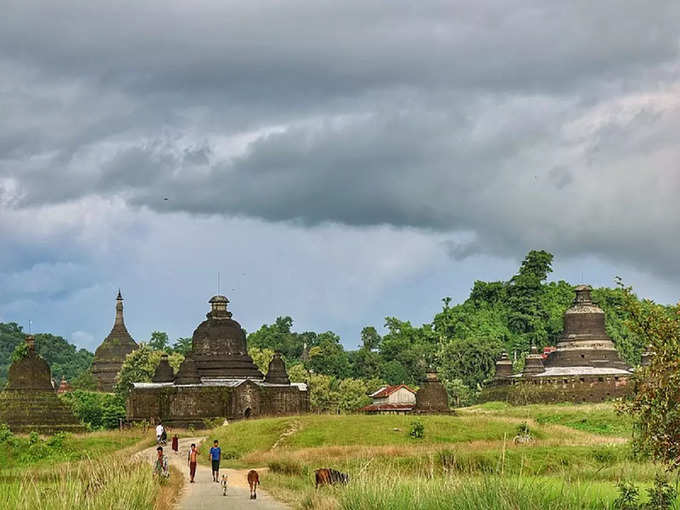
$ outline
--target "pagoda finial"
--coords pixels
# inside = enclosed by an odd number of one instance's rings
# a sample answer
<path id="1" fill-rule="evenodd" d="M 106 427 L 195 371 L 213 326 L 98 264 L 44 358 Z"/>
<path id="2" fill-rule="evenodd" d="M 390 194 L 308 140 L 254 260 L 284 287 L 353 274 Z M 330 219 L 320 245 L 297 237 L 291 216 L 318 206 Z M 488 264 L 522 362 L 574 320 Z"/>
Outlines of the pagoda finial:
<path id="1" fill-rule="evenodd" d="M 120 290 L 119 288 L 118 294 L 116 300 L 117 301 L 116 306 L 116 311 L 115 324 L 124 324 L 123 309 L 123 300 L 122 295 Z"/>

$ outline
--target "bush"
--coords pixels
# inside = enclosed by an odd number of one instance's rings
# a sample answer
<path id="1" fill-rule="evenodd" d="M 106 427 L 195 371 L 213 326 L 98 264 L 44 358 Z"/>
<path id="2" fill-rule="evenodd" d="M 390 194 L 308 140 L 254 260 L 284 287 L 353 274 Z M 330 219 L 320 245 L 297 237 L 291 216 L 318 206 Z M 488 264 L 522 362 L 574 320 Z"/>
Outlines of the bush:
<path id="1" fill-rule="evenodd" d="M 675 488 L 671 486 L 664 477 L 658 474 L 656 475 L 654 486 L 648 489 L 648 493 L 650 500 L 645 507 L 650 510 L 665 510 L 670 509 L 677 497 L 677 492 Z"/>
<path id="2" fill-rule="evenodd" d="M 125 403 L 124 399 L 115 394 L 94 392 L 82 390 L 76 390 L 65 394 L 59 397 L 70 406 L 76 416 L 84 423 L 93 429 L 108 428 L 110 429 L 117 428 L 119 424 L 119 419 L 124 419 L 126 415 Z"/>
<path id="3" fill-rule="evenodd" d="M 8 425 L 4 423 L 0 423 L 0 443 L 6 442 L 6 441 L 10 440 L 13 436 L 13 435 Z"/>
<path id="4" fill-rule="evenodd" d="M 425 434 L 424 433 L 424 424 L 420 421 L 413 421 L 410 426 L 409 436 L 413 439 L 423 439 Z"/>
<path id="5" fill-rule="evenodd" d="M 302 464 L 298 461 L 287 459 L 282 459 L 270 462 L 268 466 L 271 472 L 277 473 L 290 476 L 297 476 L 303 474 L 304 468 Z"/>

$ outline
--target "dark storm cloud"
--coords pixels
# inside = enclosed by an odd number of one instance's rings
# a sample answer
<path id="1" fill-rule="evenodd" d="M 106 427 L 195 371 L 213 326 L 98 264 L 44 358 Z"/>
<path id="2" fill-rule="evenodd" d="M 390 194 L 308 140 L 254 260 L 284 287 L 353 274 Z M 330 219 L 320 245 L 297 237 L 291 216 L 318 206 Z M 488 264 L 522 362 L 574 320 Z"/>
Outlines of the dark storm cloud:
<path id="1" fill-rule="evenodd" d="M 30 208 L 76 201 L 85 197 L 120 198 L 133 205 L 164 212 L 251 217 L 307 225 L 338 223 L 361 227 L 385 224 L 446 233 L 472 232 L 475 241 L 446 247 L 455 259 L 485 252 L 515 256 L 535 246 L 570 254 L 595 253 L 664 271 L 679 269 L 674 256 L 680 244 L 671 234 L 680 228 L 677 200 L 679 151 L 674 136 L 680 126 L 678 39 L 680 5 L 676 2 L 541 2 L 469 3 L 287 2 L 131 3 L 62 2 L 54 5 L 8 4 L 0 24 L 0 152 L 0 206 Z"/>

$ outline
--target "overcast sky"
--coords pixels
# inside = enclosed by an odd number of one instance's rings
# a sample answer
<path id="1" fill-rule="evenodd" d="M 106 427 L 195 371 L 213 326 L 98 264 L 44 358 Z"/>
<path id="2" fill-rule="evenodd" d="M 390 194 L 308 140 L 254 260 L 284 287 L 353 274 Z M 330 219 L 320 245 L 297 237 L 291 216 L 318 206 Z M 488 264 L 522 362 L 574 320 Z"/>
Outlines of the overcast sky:
<path id="1" fill-rule="evenodd" d="M 217 292 L 217 272 L 236 318 L 249 332 L 281 315 L 292 315 L 297 330 L 335 331 L 353 348 L 364 325 L 382 326 L 387 314 L 418 323 L 431 321 L 445 295 L 463 301 L 475 280 L 509 279 L 529 249 L 545 249 L 555 254 L 553 278 L 609 286 L 618 274 L 641 294 L 667 304 L 680 299 L 680 1 L 537 1 L 443 2 L 350 0 L 336 1 L 78 1 L 42 2 L 3 0 L 0 21 L 0 319 L 59 334 L 81 346 L 93 350 L 112 327 L 115 295 L 120 286 L 125 297 L 128 328 L 137 340 L 147 340 L 152 329 L 166 330 L 172 338 L 190 335 L 208 310 L 207 300 Z"/>

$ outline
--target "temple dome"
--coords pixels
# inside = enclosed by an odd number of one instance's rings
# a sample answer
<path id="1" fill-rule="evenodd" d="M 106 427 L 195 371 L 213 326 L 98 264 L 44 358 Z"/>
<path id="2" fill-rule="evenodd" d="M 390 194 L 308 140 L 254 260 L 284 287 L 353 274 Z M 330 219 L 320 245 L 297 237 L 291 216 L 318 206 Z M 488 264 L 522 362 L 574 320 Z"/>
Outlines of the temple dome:
<path id="1" fill-rule="evenodd" d="M 236 378 L 247 378 L 262 379 L 263 375 L 257 368 L 248 354 L 245 333 L 240 324 L 231 318 L 232 314 L 226 309 L 229 301 L 225 296 L 218 295 L 210 298 L 211 310 L 206 314 L 207 319 L 200 324 L 193 333 L 192 342 L 192 356 L 195 361 L 201 377 Z"/>
<path id="2" fill-rule="evenodd" d="M 579 285 L 574 288 L 576 296 L 572 305 L 564 314 L 564 330 L 558 341 L 555 351 L 551 352 L 546 360 L 546 367 L 590 366 L 601 368 L 605 367 L 627 369 L 626 365 L 620 358 L 613 342 L 606 331 L 604 311 L 591 300 L 591 287 L 586 285 Z"/>

